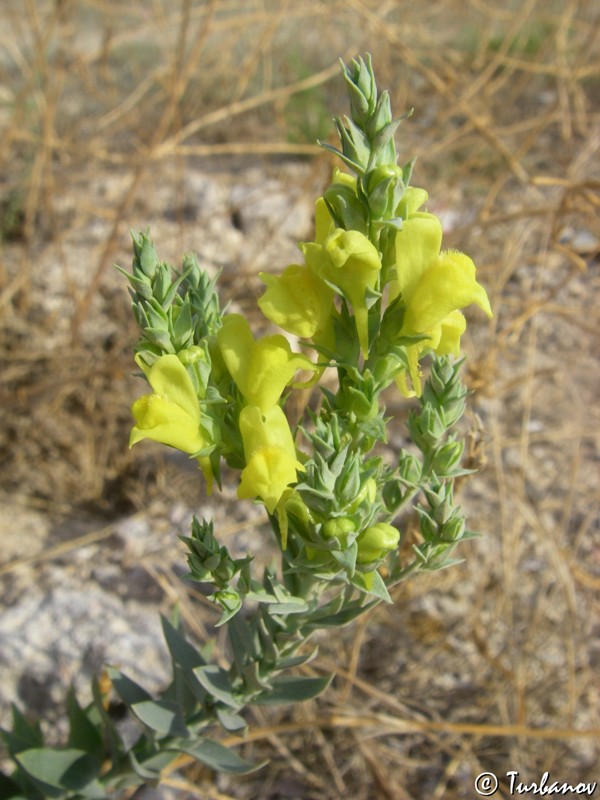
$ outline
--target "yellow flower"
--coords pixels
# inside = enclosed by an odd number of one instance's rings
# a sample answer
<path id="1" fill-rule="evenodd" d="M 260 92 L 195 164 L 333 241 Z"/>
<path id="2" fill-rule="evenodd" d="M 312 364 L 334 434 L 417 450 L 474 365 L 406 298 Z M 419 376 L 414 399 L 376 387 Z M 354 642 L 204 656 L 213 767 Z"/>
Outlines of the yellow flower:
<path id="1" fill-rule="evenodd" d="M 334 291 L 305 266 L 291 265 L 285 269 L 280 277 L 261 272 L 260 277 L 267 285 L 267 290 L 257 303 L 265 316 L 281 328 L 302 338 L 310 338 L 319 330 L 324 327 L 331 312 Z"/>
<path id="2" fill-rule="evenodd" d="M 223 319 L 223 325 L 216 335 L 221 353 L 228 370 L 248 404 L 255 406 L 266 412 L 277 404 L 286 386 L 290 385 L 295 374 L 299 370 L 317 371 L 317 367 L 308 357 L 292 352 L 289 342 L 283 335 L 268 336 L 255 341 L 246 319 L 240 315 L 230 314 Z M 291 385 L 300 386 L 304 384 L 298 383 Z"/>
<path id="3" fill-rule="evenodd" d="M 169 354 L 159 357 L 150 368 L 145 369 L 148 380 L 154 392 L 141 397 L 132 404 L 132 412 L 137 424 L 133 427 L 130 437 L 130 447 L 145 438 L 172 446 L 184 452 L 192 454 L 202 449 L 207 445 L 200 428 L 200 410 L 197 396 L 188 372 L 176 355 Z M 142 362 L 138 361 L 143 368 Z"/>
<path id="4" fill-rule="evenodd" d="M 491 318 L 492 312 L 485 289 L 476 281 L 476 267 L 469 257 L 456 251 L 441 251 L 442 227 L 438 218 L 431 214 L 414 211 L 427 198 L 423 190 L 415 190 L 414 196 L 408 198 L 405 211 L 409 216 L 396 236 L 396 276 L 390 283 L 389 295 L 391 300 L 400 294 L 406 306 L 406 310 L 400 335 L 423 336 L 423 340 L 407 347 L 408 370 L 414 390 L 409 389 L 404 372 L 397 376 L 396 382 L 404 395 L 420 394 L 419 358 L 424 350 L 431 349 L 439 355 L 460 354 L 460 338 L 466 327 L 466 321 L 459 309 L 475 303 Z"/>
<path id="5" fill-rule="evenodd" d="M 358 336 L 363 356 L 368 357 L 368 324 L 367 291 L 376 289 L 381 268 L 381 262 L 378 251 L 366 236 L 357 231 L 351 230 L 335 229 L 322 243 L 312 242 L 301 245 L 308 268 L 324 281 L 333 287 L 351 303 L 354 312 Z"/>
<path id="6" fill-rule="evenodd" d="M 396 234 L 396 278 L 390 281 L 389 288 L 389 297 L 391 301 L 401 293 L 406 302 L 406 295 L 411 293 L 414 289 L 425 271 L 440 252 L 442 240 L 442 226 L 440 220 L 434 215 L 423 212 L 418 212 L 410 218 L 403 221 L 402 227 Z"/>
<path id="7" fill-rule="evenodd" d="M 474 263 L 468 256 L 456 251 L 445 251 L 438 256 L 423 274 L 417 284 L 403 295 L 407 304 L 407 310 L 404 320 L 404 326 L 412 332 L 420 333 L 434 329 L 445 321 L 452 312 L 471 304 L 476 304 L 491 318 L 492 312 L 485 289 L 476 280 L 476 269 Z"/>
<path id="8" fill-rule="evenodd" d="M 206 434 L 200 429 L 201 415 L 197 396 L 191 379 L 186 369 L 176 355 L 168 354 L 158 358 L 149 368 L 138 358 L 137 363 L 142 367 L 153 390 L 152 394 L 142 396 L 133 403 L 131 410 L 136 422 L 131 431 L 129 443 L 130 447 L 144 439 L 148 439 L 168 445 L 192 455 L 204 449 L 211 444 Z M 208 484 L 209 493 L 212 485 L 212 473 L 208 456 L 199 456 L 198 460 Z"/>
<path id="9" fill-rule="evenodd" d="M 291 431 L 285 415 L 279 406 L 275 406 L 264 412 L 256 405 L 250 405 L 241 410 L 239 421 L 239 425 L 243 443 L 246 466 L 242 472 L 240 485 L 237 493 L 239 498 L 244 499 L 259 497 L 264 503 L 268 510 L 272 514 L 287 488 L 297 480 L 297 469 L 304 469 L 297 459 L 295 447 Z"/>

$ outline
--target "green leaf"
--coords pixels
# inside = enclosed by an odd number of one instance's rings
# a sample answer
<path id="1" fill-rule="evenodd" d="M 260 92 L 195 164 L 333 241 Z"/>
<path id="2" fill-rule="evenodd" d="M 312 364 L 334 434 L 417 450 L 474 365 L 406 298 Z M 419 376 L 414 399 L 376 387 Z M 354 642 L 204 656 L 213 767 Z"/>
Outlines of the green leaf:
<path id="1" fill-rule="evenodd" d="M 321 678 L 305 677 L 295 677 L 285 676 L 277 678 L 273 681 L 273 688 L 263 694 L 253 698 L 253 703 L 263 705 L 285 704 L 304 701 L 318 697 L 329 685 L 333 676 L 329 675 Z"/>
<path id="2" fill-rule="evenodd" d="M 215 665 L 208 665 L 194 669 L 193 673 L 198 679 L 206 691 L 211 695 L 231 708 L 236 709 L 241 708 L 243 704 L 238 699 L 235 695 L 227 672 Z"/>
<path id="3" fill-rule="evenodd" d="M 340 627 L 348 624 L 378 603 L 377 599 L 365 604 L 357 604 L 346 607 L 336 613 L 312 617 L 310 622 L 301 629 L 308 632 L 321 628 L 336 627 Z"/>
<path id="4" fill-rule="evenodd" d="M 279 669 L 286 670 L 296 666 L 299 666 L 307 663 L 313 660 L 316 656 L 318 652 L 318 648 L 315 647 L 314 649 L 304 654 L 300 655 L 279 658 L 277 663 Z"/>
<path id="5" fill-rule="evenodd" d="M 355 573 L 351 580 L 354 585 L 362 591 L 366 592 L 388 603 L 392 602 L 391 598 L 387 589 L 385 582 L 377 570 L 365 574 L 360 572 Z"/>
<path id="6" fill-rule="evenodd" d="M 3 800 L 29 800 L 24 793 L 23 795 L 22 788 L 17 783 L 3 773 L 0 772 L 0 797 Z"/>
<path id="7" fill-rule="evenodd" d="M 186 710 L 186 718 L 197 710 L 198 702 L 198 697 L 196 691 L 192 689 L 190 684 L 193 680 L 197 685 L 197 690 L 205 697 L 204 691 L 192 673 L 187 674 L 179 665 L 173 663 L 173 679 L 168 687 L 161 695 L 161 699 L 175 702 L 180 707 Z"/>
<path id="8" fill-rule="evenodd" d="M 46 791 L 50 789 L 60 789 L 78 793 L 91 800 L 99 800 L 105 797 L 105 793 L 95 779 L 101 767 L 101 760 L 82 750 L 69 748 L 65 749 L 41 748 L 33 748 L 16 755 L 16 760 L 25 772 L 37 781 L 44 785 Z M 61 793 L 52 792 L 49 796 L 59 797 Z"/>
<path id="9" fill-rule="evenodd" d="M 233 618 L 227 629 L 236 667 L 237 667 L 238 673 L 242 672 L 244 664 L 250 659 L 255 659 L 258 655 L 258 642 L 256 636 L 251 630 L 249 625 L 240 615 Z"/>
<path id="10" fill-rule="evenodd" d="M 228 731 L 233 732 L 245 729 L 247 725 L 246 721 L 239 714 L 232 714 L 225 710 L 218 707 L 216 709 L 217 717 L 222 726 Z"/>
<path id="11" fill-rule="evenodd" d="M 186 675 L 191 675 L 192 671 L 197 667 L 205 665 L 205 660 L 197 649 L 187 640 L 182 632 L 177 628 L 173 626 L 169 620 L 161 615 L 161 620 L 163 632 L 167 645 L 173 661 L 183 669 Z"/>
<path id="12" fill-rule="evenodd" d="M 350 546 L 342 550 L 333 550 L 331 554 L 340 565 L 351 574 L 353 574 L 356 566 L 356 562 L 358 551 L 358 546 L 356 542 L 353 542 Z"/>
<path id="13" fill-rule="evenodd" d="M 265 762 L 258 764 L 253 764 L 247 761 L 228 748 L 218 742 L 207 739 L 202 739 L 190 746 L 181 747 L 181 751 L 191 756 L 202 763 L 215 770 L 221 772 L 240 775 L 255 771 L 264 765 Z"/>
<path id="14" fill-rule="evenodd" d="M 171 701 L 165 700 L 154 701 L 149 699 L 132 705 L 132 711 L 143 724 L 161 736 L 165 735 L 185 737 L 189 735 L 182 710 L 179 705 Z"/>
<path id="15" fill-rule="evenodd" d="M 70 728 L 69 735 L 67 743 L 69 747 L 77 747 L 87 752 L 100 758 L 103 756 L 103 744 L 100 730 L 95 726 L 85 711 L 80 707 L 75 694 L 74 688 L 72 686 L 68 692 L 66 705 Z"/>
<path id="16" fill-rule="evenodd" d="M 129 760 L 136 774 L 146 782 L 159 780 L 163 769 L 175 760 L 176 754 L 171 750 L 160 752 L 144 759 L 138 759 L 133 749 L 129 754 Z"/>
<path id="17" fill-rule="evenodd" d="M 269 613 L 272 615 L 284 615 L 284 616 L 302 613 L 308 610 L 308 606 L 303 600 L 301 604 L 295 600 L 294 601 L 279 603 L 275 603 L 269 604 Z"/>
<path id="18" fill-rule="evenodd" d="M 152 701 L 151 695 L 139 685 L 116 669 L 108 666 L 107 671 L 114 688 L 128 707 L 144 701 Z"/>
<path id="19" fill-rule="evenodd" d="M 104 700 L 97 677 L 93 677 L 91 682 L 94 701 L 95 710 L 99 715 L 102 722 L 103 730 L 103 738 L 107 743 L 113 764 L 118 763 L 125 750 L 120 736 L 113 721 L 104 706 Z"/>
<path id="20" fill-rule="evenodd" d="M 17 706 L 13 704 L 12 709 L 13 720 L 12 731 L 0 729 L 0 736 L 4 742 L 10 754 L 13 756 L 18 752 L 31 748 L 39 747 L 43 746 L 43 738 L 40 727 L 38 722 L 30 724 L 19 710 Z"/>

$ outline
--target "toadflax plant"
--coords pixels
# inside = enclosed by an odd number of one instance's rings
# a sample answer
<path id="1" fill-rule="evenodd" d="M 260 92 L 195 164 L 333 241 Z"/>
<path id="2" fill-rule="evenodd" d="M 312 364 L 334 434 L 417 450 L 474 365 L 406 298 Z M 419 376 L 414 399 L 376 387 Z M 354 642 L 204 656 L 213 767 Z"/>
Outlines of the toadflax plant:
<path id="1" fill-rule="evenodd" d="M 465 408 L 467 394 L 460 381 L 460 338 L 467 324 L 460 309 L 474 304 L 491 317 L 490 304 L 469 256 L 443 248 L 440 219 L 424 210 L 428 192 L 409 185 L 413 162 L 398 166 L 394 135 L 401 120 L 392 118 L 388 92 L 378 93 L 369 57 L 342 67 L 350 103 L 350 117 L 335 118 L 341 149 L 323 145 L 344 163 L 315 205 L 315 239 L 299 244 L 301 258 L 278 274 L 260 274 L 266 288 L 257 303 L 264 316 L 285 332 L 256 339 L 245 317 L 221 311 L 216 282 L 188 255 L 179 272 L 160 260 L 147 234 L 135 235 L 131 293 L 140 335 L 134 358 L 149 383 L 149 391 L 134 402 L 130 446 L 149 438 L 182 451 L 197 461 L 209 492 L 221 484 L 221 464 L 239 473 L 237 497 L 265 505 L 279 559 L 257 576 L 251 553 L 237 558 L 220 542 L 210 520 L 194 519 L 186 544 L 190 579 L 213 586 L 211 597 L 227 630 L 229 662 L 209 660 L 206 648 L 193 645 L 177 622 L 162 620 L 173 669 L 172 683 L 156 698 L 114 667 L 107 670 L 111 686 L 93 681 L 93 702 L 84 709 L 71 692 L 67 707 L 70 732 L 65 747 L 45 748 L 38 725 L 29 724 L 15 708 L 13 729 L 1 733 L 15 769 L 0 781 L 1 797 L 106 799 L 136 785 L 159 782 L 163 771 L 184 754 L 217 770 L 240 773 L 256 768 L 219 741 L 224 731 L 244 737 L 246 706 L 302 701 L 320 695 L 331 678 L 305 676 L 295 670 L 315 656 L 308 642 L 315 631 L 343 626 L 381 602 L 390 602 L 390 589 L 411 574 L 441 569 L 451 564 L 454 547 L 470 535 L 453 497 L 453 480 L 467 472 L 460 465 L 464 445 L 453 431 Z M 381 394 L 392 385 L 403 396 L 416 398 L 404 421 L 410 446 L 392 464 L 378 454 L 388 426 Z M 295 390 L 318 386 L 321 403 L 292 428 L 284 410 Z M 137 735 L 125 741 L 107 706 L 114 691 L 137 724 Z M 416 505 L 421 535 L 410 545 L 397 521 L 402 509 Z"/>

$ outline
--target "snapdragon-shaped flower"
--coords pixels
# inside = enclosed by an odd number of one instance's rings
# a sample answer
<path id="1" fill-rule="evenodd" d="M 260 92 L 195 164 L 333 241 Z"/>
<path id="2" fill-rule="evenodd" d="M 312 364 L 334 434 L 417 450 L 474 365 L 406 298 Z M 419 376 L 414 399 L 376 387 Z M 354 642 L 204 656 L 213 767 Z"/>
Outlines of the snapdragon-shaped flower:
<path id="1" fill-rule="evenodd" d="M 364 234 L 354 230 L 336 229 L 320 243 L 314 242 L 301 244 L 308 268 L 345 298 L 351 305 L 354 312 L 358 338 L 363 356 L 367 358 L 369 349 L 368 334 L 368 321 L 369 295 L 372 297 L 376 291 L 381 267 L 381 261 L 377 249 Z"/>
<path id="2" fill-rule="evenodd" d="M 294 376 L 298 370 L 317 371 L 316 365 L 306 356 L 293 352 L 287 339 L 281 335 L 268 336 L 258 340 L 254 339 L 247 320 L 239 314 L 231 314 L 224 317 L 222 326 L 216 335 L 221 353 L 228 370 L 247 403 L 258 407 L 264 412 L 274 407 L 278 402 L 286 386 L 300 387 L 306 384 L 292 382 Z"/>
<path id="3" fill-rule="evenodd" d="M 268 287 L 257 303 L 265 316 L 281 328 L 304 339 L 312 339 L 315 343 L 327 346 L 332 344 L 332 315 L 336 312 L 333 305 L 334 289 L 319 274 L 305 265 L 292 264 L 279 276 L 261 272 L 260 277 Z M 351 207 L 360 206 L 356 192 L 356 178 L 335 168 L 332 183 L 324 196 L 317 199 L 315 206 L 315 243 L 321 245 L 336 229 L 326 198 L 333 203 L 333 211 L 346 211 Z"/>
<path id="4" fill-rule="evenodd" d="M 258 305 L 265 316 L 281 328 L 304 339 L 312 338 L 319 331 L 325 328 L 332 310 L 334 291 L 306 266 L 292 265 L 285 269 L 280 277 L 261 272 L 260 276 L 267 286 L 267 290 L 258 301 Z"/>
<path id="5" fill-rule="evenodd" d="M 475 303 L 491 318 L 492 312 L 485 289 L 476 281 L 476 267 L 469 257 L 457 251 L 440 251 L 442 239 L 442 226 L 438 218 L 431 214 L 417 210 L 427 198 L 427 193 L 420 189 L 408 189 L 401 209 L 407 216 L 396 236 L 396 276 L 390 283 L 390 299 L 400 295 L 406 307 L 400 336 L 422 336 L 423 340 L 407 347 L 409 373 L 413 389 L 409 389 L 403 372 L 395 379 L 404 395 L 420 394 L 419 358 L 424 350 L 431 349 L 438 355 L 460 355 L 460 338 L 466 327 L 465 318 L 459 309 Z"/>
<path id="6" fill-rule="evenodd" d="M 274 406 L 264 412 L 258 405 L 248 405 L 240 412 L 239 425 L 243 443 L 246 465 L 241 475 L 241 480 L 238 490 L 238 498 L 245 499 L 259 497 L 264 503 L 268 510 L 272 515 L 287 488 L 297 480 L 297 470 L 303 469 L 302 464 L 298 461 L 291 431 L 284 413 L 279 406 Z"/>
<path id="7" fill-rule="evenodd" d="M 201 425 L 201 413 L 197 395 L 190 377 L 185 367 L 176 355 L 169 354 L 159 357 L 149 368 L 139 357 L 135 360 L 144 371 L 154 393 L 142 396 L 134 402 L 131 410 L 137 424 L 131 430 L 129 443 L 130 447 L 144 439 L 150 439 L 173 447 L 191 455 L 198 453 L 212 444 L 209 436 Z M 210 489 L 212 480 L 212 474 L 208 457 L 202 454 L 198 459 Z"/>

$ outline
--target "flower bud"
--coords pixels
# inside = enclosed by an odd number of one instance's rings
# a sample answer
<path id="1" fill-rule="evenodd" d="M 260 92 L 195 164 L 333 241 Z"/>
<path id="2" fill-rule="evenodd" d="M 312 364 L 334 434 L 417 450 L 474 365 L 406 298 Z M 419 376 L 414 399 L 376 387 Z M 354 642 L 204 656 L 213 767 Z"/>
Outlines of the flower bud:
<path id="1" fill-rule="evenodd" d="M 210 596 L 210 599 L 221 606 L 226 615 L 225 621 L 239 611 L 242 605 L 242 600 L 239 594 L 234 590 L 220 590 Z"/>
<path id="2" fill-rule="evenodd" d="M 461 538 L 465 531 L 465 520 L 463 516 L 457 513 L 452 516 L 448 521 L 444 523 L 440 531 L 440 538 L 444 541 L 455 541 Z"/>
<path id="3" fill-rule="evenodd" d="M 145 234 L 140 233 L 139 238 L 133 237 L 134 261 L 134 268 L 138 267 L 144 275 L 151 279 L 154 277 L 156 272 L 160 265 L 160 262 L 153 243 Z"/>
<path id="4" fill-rule="evenodd" d="M 433 471 L 439 476 L 445 476 L 450 475 L 453 469 L 457 464 L 461 457 L 464 447 L 464 443 L 455 441 L 450 441 L 441 446 L 435 454 L 433 459 L 432 466 Z"/>
<path id="5" fill-rule="evenodd" d="M 388 219 L 392 217 L 405 190 L 402 175 L 402 169 L 396 165 L 390 164 L 381 164 L 366 174 L 366 188 L 370 210 L 375 219 Z"/>
<path id="6" fill-rule="evenodd" d="M 400 532 L 394 527 L 386 523 L 378 523 L 364 530 L 357 539 L 358 549 L 357 564 L 365 565 L 384 558 L 387 553 L 397 548 L 400 538 Z"/>
<path id="7" fill-rule="evenodd" d="M 369 478 L 363 485 L 352 503 L 348 509 L 350 513 L 354 513 L 365 500 L 370 505 L 374 504 L 377 494 L 377 484 L 374 478 Z"/>
<path id="8" fill-rule="evenodd" d="M 416 485 L 420 481 L 422 470 L 419 460 L 412 454 L 402 450 L 399 460 L 399 474 L 408 483 Z"/>
<path id="9" fill-rule="evenodd" d="M 339 541 L 341 548 L 345 548 L 348 538 L 348 534 L 356 530 L 356 526 L 352 519 L 348 517 L 341 517 L 328 520 L 321 528 L 321 533 L 324 539 L 331 539 L 335 538 Z"/>
<path id="10" fill-rule="evenodd" d="M 195 345 L 191 345 L 190 347 L 180 350 L 177 354 L 177 356 L 183 365 L 187 366 L 192 364 L 199 360 L 206 360 L 206 355 L 202 347 Z"/>

